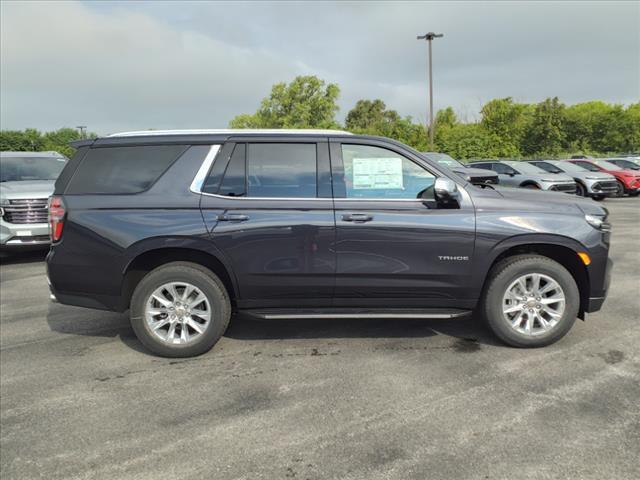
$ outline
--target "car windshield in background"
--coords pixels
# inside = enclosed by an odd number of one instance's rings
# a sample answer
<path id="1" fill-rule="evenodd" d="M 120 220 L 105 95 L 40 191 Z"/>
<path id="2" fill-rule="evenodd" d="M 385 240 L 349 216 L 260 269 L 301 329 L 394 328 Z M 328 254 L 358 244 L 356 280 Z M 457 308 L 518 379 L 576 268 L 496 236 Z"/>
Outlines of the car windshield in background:
<path id="1" fill-rule="evenodd" d="M 547 173 L 540 168 L 526 162 L 511 161 L 507 162 L 503 162 L 506 164 L 520 172 L 524 173 L 533 174 L 537 175 Z"/>
<path id="2" fill-rule="evenodd" d="M 45 157 L 0 157 L 0 182 L 21 181 L 55 180 L 63 169 L 65 162 L 65 158 Z"/>
<path id="3" fill-rule="evenodd" d="M 559 167 L 565 172 L 577 172 L 582 173 L 589 170 L 588 168 L 584 168 L 582 165 L 578 165 L 570 162 L 560 162 Z"/>
<path id="4" fill-rule="evenodd" d="M 451 169 L 451 168 L 462 167 L 466 167 L 462 163 L 446 154 L 438 153 L 428 153 L 424 155 L 428 158 L 436 162 L 441 165 L 443 165 Z"/>
<path id="5" fill-rule="evenodd" d="M 563 173 L 563 170 L 556 166 L 556 165 L 546 162 L 540 162 L 534 165 L 535 166 L 544 170 L 550 173 Z"/>
<path id="6" fill-rule="evenodd" d="M 595 163 L 601 167 L 607 170 L 616 171 L 620 171 L 624 169 L 616 165 L 607 161 L 601 160 L 594 160 Z"/>

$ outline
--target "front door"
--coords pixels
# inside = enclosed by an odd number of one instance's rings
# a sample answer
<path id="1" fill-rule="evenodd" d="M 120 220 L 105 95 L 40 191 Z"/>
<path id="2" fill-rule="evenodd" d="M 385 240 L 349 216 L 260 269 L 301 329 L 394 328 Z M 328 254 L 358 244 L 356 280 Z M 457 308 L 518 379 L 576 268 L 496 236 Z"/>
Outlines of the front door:
<path id="1" fill-rule="evenodd" d="M 439 175 L 434 167 L 410 152 L 400 148 L 392 149 L 387 144 L 364 141 L 333 139 L 330 148 L 334 183 L 336 235 L 335 251 L 337 260 L 335 306 L 407 308 L 414 307 L 466 307 L 460 300 L 469 298 L 472 260 L 475 234 L 475 215 L 470 199 L 464 191 L 461 202 L 454 208 L 441 208 L 435 200 L 433 189 L 435 178 Z"/>
<path id="2" fill-rule="evenodd" d="M 213 243 L 225 256 L 237 279 L 240 308 L 323 306 L 330 305 L 334 287 L 335 255 L 331 248 L 335 238 L 335 230 L 331 192 L 328 141 L 281 141 L 275 142 L 238 141 L 225 147 L 215 162 L 207 184 L 210 191 L 202 195 L 201 209 Z"/>

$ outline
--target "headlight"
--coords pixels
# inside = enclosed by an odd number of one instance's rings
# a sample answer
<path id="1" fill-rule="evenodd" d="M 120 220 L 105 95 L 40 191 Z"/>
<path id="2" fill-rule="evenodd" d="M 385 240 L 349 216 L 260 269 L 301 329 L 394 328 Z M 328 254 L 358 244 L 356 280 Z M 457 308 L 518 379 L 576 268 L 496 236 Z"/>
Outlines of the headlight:
<path id="1" fill-rule="evenodd" d="M 605 221 L 605 217 L 601 217 L 593 215 L 585 214 L 585 219 L 591 226 L 599 230 L 607 232 L 611 230 L 611 224 Z"/>

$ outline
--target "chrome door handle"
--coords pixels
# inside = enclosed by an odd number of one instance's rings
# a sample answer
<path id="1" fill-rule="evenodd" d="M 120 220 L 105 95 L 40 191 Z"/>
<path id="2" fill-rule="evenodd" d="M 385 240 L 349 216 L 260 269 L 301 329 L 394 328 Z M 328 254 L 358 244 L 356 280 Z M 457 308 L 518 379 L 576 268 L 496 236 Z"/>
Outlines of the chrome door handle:
<path id="1" fill-rule="evenodd" d="M 217 221 L 221 221 L 240 222 L 249 220 L 250 217 L 246 215 L 242 214 L 222 214 L 217 217 Z"/>
<path id="2" fill-rule="evenodd" d="M 373 216 L 368 214 L 352 213 L 354 214 L 343 214 L 342 219 L 344 221 L 352 222 L 361 223 L 367 222 L 373 220 Z"/>

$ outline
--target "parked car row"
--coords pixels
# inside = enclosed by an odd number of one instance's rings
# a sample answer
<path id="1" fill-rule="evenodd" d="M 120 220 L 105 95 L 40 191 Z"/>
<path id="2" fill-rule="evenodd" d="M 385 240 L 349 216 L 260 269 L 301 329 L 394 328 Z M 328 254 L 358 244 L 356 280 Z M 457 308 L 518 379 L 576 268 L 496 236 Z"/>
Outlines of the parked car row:
<path id="1" fill-rule="evenodd" d="M 529 161 L 489 160 L 475 161 L 466 165 L 445 154 L 432 152 L 423 152 L 425 157 L 447 168 L 471 183 L 478 185 L 497 185 L 567 193 L 600 200 L 606 197 L 627 195 L 636 197 L 640 192 L 640 160 L 633 157 L 604 159 L 582 158 L 573 158 L 566 160 L 535 160 Z"/>

